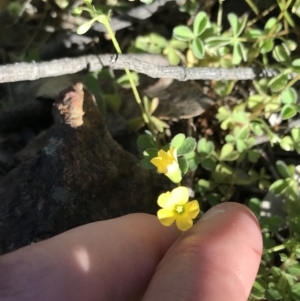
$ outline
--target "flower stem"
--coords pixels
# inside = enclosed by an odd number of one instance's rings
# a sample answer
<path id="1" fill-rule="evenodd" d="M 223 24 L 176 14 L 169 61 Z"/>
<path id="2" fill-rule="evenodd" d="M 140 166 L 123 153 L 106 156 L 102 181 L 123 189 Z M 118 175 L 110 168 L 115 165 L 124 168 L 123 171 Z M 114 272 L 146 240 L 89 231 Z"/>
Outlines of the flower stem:
<path id="1" fill-rule="evenodd" d="M 134 96 L 142 114 L 142 116 L 146 124 L 154 136 L 154 129 L 150 119 L 150 117 L 144 108 L 139 94 L 136 87 L 130 71 L 128 68 L 125 68 L 125 72 L 128 77 Z M 122 54 L 122 52 L 120 46 L 110 25 L 108 17 L 104 18 L 103 19 L 103 15 L 97 20 L 104 25 L 107 30 L 107 31 L 118 54 Z"/>

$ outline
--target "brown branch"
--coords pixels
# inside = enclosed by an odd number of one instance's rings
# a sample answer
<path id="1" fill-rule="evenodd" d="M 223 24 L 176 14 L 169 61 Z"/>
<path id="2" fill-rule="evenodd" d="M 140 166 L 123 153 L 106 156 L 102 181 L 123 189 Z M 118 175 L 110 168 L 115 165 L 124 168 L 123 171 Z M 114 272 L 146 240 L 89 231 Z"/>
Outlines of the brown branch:
<path id="1" fill-rule="evenodd" d="M 264 77 L 271 77 L 279 73 L 273 69 L 268 69 L 247 67 L 231 68 L 232 69 L 200 67 L 190 68 L 175 66 L 165 66 L 155 65 L 155 60 L 159 56 L 146 54 L 126 54 L 117 56 L 110 54 L 104 55 L 91 55 L 74 58 L 67 58 L 38 63 L 34 62 L 30 63 L 19 63 L 0 66 L 0 83 L 40 79 L 41 78 L 58 76 L 77 73 L 84 70 L 93 72 L 100 70 L 105 67 L 109 67 L 113 69 L 120 70 L 127 68 L 133 71 L 145 74 L 153 78 L 172 78 L 180 81 L 195 80 L 251 80 Z"/>

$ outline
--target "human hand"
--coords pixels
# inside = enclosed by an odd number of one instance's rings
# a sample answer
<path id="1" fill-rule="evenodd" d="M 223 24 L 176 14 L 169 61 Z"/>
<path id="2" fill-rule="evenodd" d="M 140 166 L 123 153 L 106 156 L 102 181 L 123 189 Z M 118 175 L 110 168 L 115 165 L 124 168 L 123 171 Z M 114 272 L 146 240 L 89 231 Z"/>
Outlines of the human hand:
<path id="1" fill-rule="evenodd" d="M 260 228 L 254 215 L 245 207 L 236 203 L 223 203 L 212 208 L 189 230 L 182 234 L 174 227 L 163 227 L 155 216 L 144 214 L 133 214 L 110 220 L 93 223 L 76 228 L 44 241 L 37 243 L 0 257 L 0 301 L 24 301 L 28 300 L 43 301 L 107 301 L 132 301 L 136 300 L 149 301 L 180 301 L 246 301 L 249 294 L 257 272 L 262 252 L 262 242 Z"/>

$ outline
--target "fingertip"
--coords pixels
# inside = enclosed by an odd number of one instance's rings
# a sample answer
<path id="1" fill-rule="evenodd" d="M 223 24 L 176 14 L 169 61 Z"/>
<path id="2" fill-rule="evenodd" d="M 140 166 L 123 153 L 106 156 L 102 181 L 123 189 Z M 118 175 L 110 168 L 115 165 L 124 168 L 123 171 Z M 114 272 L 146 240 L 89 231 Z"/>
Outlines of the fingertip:
<path id="1" fill-rule="evenodd" d="M 242 205 L 235 203 L 223 203 L 209 210 L 194 227 L 182 235 L 172 246 L 159 265 L 146 293 L 143 301 L 158 300 L 198 300 L 205 301 L 216 300 L 237 301 L 246 300 L 249 294 L 258 269 L 262 251 L 262 239 L 258 221 L 249 209 Z"/>

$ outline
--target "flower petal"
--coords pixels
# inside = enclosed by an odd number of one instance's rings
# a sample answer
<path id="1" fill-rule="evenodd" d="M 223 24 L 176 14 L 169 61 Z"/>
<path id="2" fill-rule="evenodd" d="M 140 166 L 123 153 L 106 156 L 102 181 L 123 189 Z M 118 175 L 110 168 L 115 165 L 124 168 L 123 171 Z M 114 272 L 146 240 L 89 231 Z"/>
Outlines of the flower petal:
<path id="1" fill-rule="evenodd" d="M 188 188 L 181 186 L 172 190 L 171 194 L 171 198 L 174 203 L 179 205 L 183 205 L 187 203 L 189 198 Z"/>
<path id="2" fill-rule="evenodd" d="M 177 155 L 177 149 L 173 148 L 170 148 L 168 152 L 168 153 L 172 158 L 174 161 L 178 162 Z"/>
<path id="3" fill-rule="evenodd" d="M 186 231 L 187 230 L 193 226 L 193 222 L 191 218 L 190 218 L 188 214 L 184 213 L 185 214 L 178 215 L 176 221 L 177 228 L 182 231 Z"/>
<path id="4" fill-rule="evenodd" d="M 165 160 L 165 163 L 169 163 L 170 159 L 171 159 L 169 155 L 163 150 L 159 150 L 158 155 L 158 157 L 161 157 L 164 162 Z"/>
<path id="5" fill-rule="evenodd" d="M 167 171 L 167 167 L 166 162 L 163 161 L 162 158 L 158 157 L 154 157 L 156 158 L 152 158 L 150 161 L 158 170 L 159 173 L 166 173 Z"/>
<path id="6" fill-rule="evenodd" d="M 198 201 L 194 200 L 189 202 L 185 205 L 185 206 L 186 213 L 190 216 L 190 218 L 194 219 L 198 215 L 200 211 L 200 207 Z"/>
<path id="7" fill-rule="evenodd" d="M 169 201 L 171 193 L 168 190 L 168 192 L 161 194 L 158 198 L 157 202 L 160 207 L 167 209 L 170 209 L 168 208 L 167 207 L 168 203 L 169 204 L 168 200 Z"/>
<path id="8" fill-rule="evenodd" d="M 159 211 L 158 209 L 157 215 L 160 222 L 165 226 L 169 226 L 174 222 L 176 217 L 173 211 L 171 210 L 164 209 L 160 209 Z"/>

